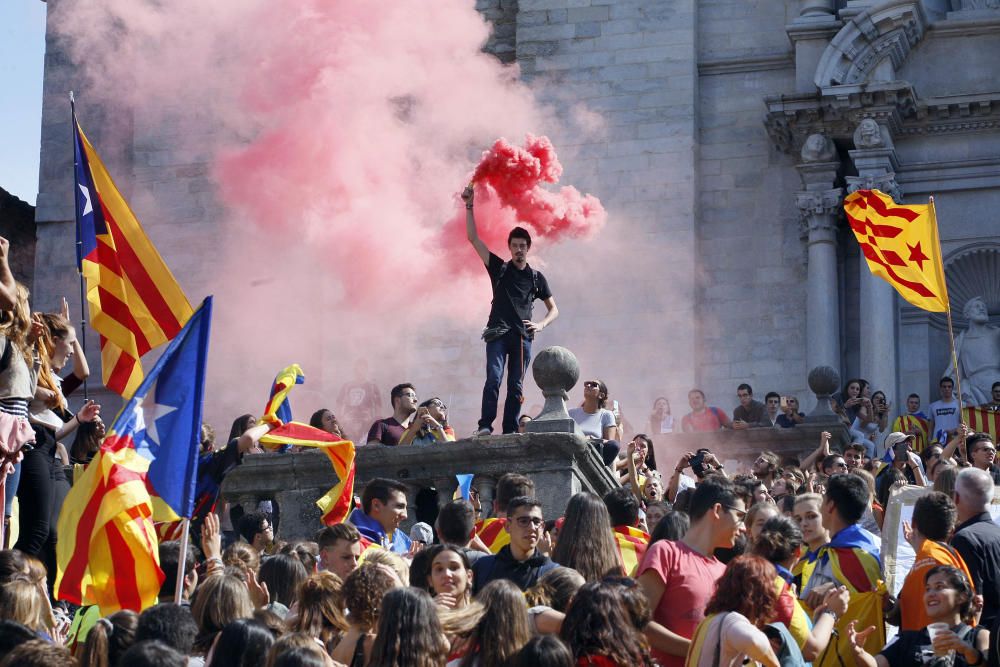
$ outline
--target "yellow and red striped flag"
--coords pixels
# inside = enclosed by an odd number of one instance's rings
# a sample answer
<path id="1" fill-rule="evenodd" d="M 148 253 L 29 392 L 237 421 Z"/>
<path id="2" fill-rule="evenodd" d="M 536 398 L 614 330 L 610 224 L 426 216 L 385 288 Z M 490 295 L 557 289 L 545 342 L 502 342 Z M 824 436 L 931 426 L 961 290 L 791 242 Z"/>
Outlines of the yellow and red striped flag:
<path id="1" fill-rule="evenodd" d="M 194 312 L 182 290 L 115 185 L 105 166 L 78 124 L 74 111 L 73 118 L 75 162 L 78 264 L 87 284 L 86 293 L 90 311 L 90 323 L 101 339 L 102 379 L 108 389 L 128 399 L 138 387 L 143 377 L 140 359 L 147 351 L 174 338 Z"/>
<path id="2" fill-rule="evenodd" d="M 355 474 L 355 449 L 353 443 L 328 432 L 292 420 L 288 394 L 294 386 L 304 382 L 304 373 L 299 365 L 293 364 L 280 372 L 275 378 L 261 422 L 271 424 L 274 428 L 260 439 L 261 444 L 273 449 L 289 445 L 322 449 L 330 460 L 338 480 L 337 484 L 315 502 L 323 512 L 321 519 L 326 526 L 343 522 L 351 511 Z"/>
<path id="3" fill-rule="evenodd" d="M 925 419 L 914 415 L 906 414 L 908 415 L 901 415 L 895 419 L 892 428 L 892 432 L 900 432 L 908 434 L 915 430 L 915 439 L 913 445 L 913 451 L 920 453 L 926 448 L 928 441 L 929 422 Z"/>
<path id="4" fill-rule="evenodd" d="M 79 605 L 97 604 L 103 617 L 125 608 L 138 612 L 156 603 L 164 576 L 159 567 L 157 538 L 152 519 L 152 502 L 146 483 L 149 461 L 130 446 L 118 449 L 102 448 L 67 494 L 58 522 L 57 571 L 54 589 L 55 598 Z"/>
<path id="5" fill-rule="evenodd" d="M 933 312 L 946 312 L 949 304 L 936 219 L 933 205 L 898 205 L 887 195 L 877 190 L 859 190 L 845 198 L 844 207 L 851 227 L 872 272 L 892 285 L 904 299 L 916 307 Z"/>
<path id="6" fill-rule="evenodd" d="M 1000 436 L 1000 412 L 993 411 L 984 407 L 965 407 L 963 410 L 963 421 L 975 432 L 984 432 L 989 434 L 995 444 Z"/>
<path id="7" fill-rule="evenodd" d="M 638 528 L 622 525 L 614 527 L 614 535 L 623 566 L 624 572 L 627 576 L 634 576 L 644 556 L 649 544 L 650 535 Z"/>
<path id="8" fill-rule="evenodd" d="M 510 543 L 510 534 L 505 530 L 506 518 L 491 517 L 476 523 L 475 528 L 476 534 L 490 550 L 493 554 L 497 554 L 502 548 Z"/>

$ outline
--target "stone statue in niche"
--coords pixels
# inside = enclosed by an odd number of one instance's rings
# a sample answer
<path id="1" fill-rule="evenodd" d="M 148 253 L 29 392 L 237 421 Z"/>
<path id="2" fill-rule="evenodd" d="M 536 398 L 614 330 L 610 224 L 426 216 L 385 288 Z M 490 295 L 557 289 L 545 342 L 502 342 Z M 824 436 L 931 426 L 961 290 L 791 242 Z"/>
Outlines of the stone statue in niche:
<path id="1" fill-rule="evenodd" d="M 981 297 L 973 297 L 964 305 L 963 314 L 969 321 L 969 328 L 957 336 L 956 343 L 958 362 L 957 376 L 960 381 L 963 401 L 974 406 L 984 405 L 991 402 L 991 387 L 994 382 L 1000 381 L 1000 328 L 989 326 L 989 315 L 986 303 Z M 950 364 L 943 376 L 956 378 L 956 369 Z"/>
<path id="2" fill-rule="evenodd" d="M 881 128 L 877 122 L 871 118 L 864 118 L 860 123 L 856 129 L 853 136 L 855 147 L 859 149 L 880 148 L 884 147 L 886 144 Z"/>
<path id="3" fill-rule="evenodd" d="M 801 150 L 800 154 L 803 161 L 807 163 L 826 162 L 834 161 L 836 154 L 835 147 L 833 141 L 821 134 L 817 133 L 809 136 L 806 140 Z"/>
<path id="4" fill-rule="evenodd" d="M 951 7 L 952 11 L 969 10 L 1000 9 L 1000 0 L 951 0 Z"/>

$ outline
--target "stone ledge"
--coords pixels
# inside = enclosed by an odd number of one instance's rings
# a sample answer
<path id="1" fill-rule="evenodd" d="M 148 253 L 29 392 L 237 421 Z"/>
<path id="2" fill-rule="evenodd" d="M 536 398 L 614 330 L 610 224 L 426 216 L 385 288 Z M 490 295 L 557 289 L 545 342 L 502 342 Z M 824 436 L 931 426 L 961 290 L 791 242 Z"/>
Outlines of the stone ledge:
<path id="1" fill-rule="evenodd" d="M 590 491 L 602 495 L 619 484 L 586 438 L 574 434 L 554 433 L 534 433 L 481 437 L 427 447 L 361 446 L 357 448 L 355 494 L 359 496 L 366 482 L 376 477 L 397 479 L 407 485 L 410 505 L 414 507 L 417 492 L 430 488 L 437 490 L 439 505 L 449 501 L 458 484 L 455 475 L 474 473 L 485 510 L 491 505 L 496 480 L 505 472 L 519 472 L 535 480 L 536 492 L 547 517 L 559 516 L 571 495 L 580 491 Z M 226 479 L 222 490 L 224 498 L 231 502 L 250 502 L 264 498 L 275 499 L 281 508 L 281 534 L 283 539 L 311 536 L 319 527 L 319 512 L 314 502 L 337 482 L 328 460 L 320 451 L 290 454 L 249 455 Z M 405 527 L 416 519 L 412 510 Z"/>

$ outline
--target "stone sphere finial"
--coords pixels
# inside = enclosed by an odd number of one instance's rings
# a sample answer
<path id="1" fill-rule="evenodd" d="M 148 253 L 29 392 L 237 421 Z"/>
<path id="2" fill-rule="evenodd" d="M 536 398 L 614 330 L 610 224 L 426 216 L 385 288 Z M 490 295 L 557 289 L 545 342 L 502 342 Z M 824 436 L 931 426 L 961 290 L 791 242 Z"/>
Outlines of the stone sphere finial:
<path id="1" fill-rule="evenodd" d="M 807 417 L 807 421 L 832 421 L 838 418 L 830 407 L 830 398 L 840 387 L 840 374 L 830 366 L 819 366 L 814 368 L 809 372 L 807 381 L 811 391 L 816 395 L 817 401 L 816 407 Z"/>
<path id="2" fill-rule="evenodd" d="M 532 375 L 546 400 L 541 413 L 528 423 L 527 430 L 531 432 L 576 432 L 577 427 L 567 411 L 566 404 L 569 399 L 569 392 L 579 380 L 580 370 L 578 360 L 570 350 L 559 346 L 552 346 L 541 351 L 536 357 L 532 365 Z"/>

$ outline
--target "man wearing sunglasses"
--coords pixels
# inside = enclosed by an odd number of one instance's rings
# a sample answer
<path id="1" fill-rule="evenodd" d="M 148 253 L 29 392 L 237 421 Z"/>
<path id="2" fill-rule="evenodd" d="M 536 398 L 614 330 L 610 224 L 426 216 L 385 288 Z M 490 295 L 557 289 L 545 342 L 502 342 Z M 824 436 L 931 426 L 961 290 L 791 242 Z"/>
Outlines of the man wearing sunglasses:
<path id="1" fill-rule="evenodd" d="M 512 499 L 507 508 L 507 518 L 505 529 L 510 537 L 510 543 L 504 547 L 495 555 L 480 558 L 473 566 L 474 595 L 491 581 L 498 579 L 509 579 L 523 591 L 531 587 L 547 572 L 560 566 L 538 551 L 537 546 L 544 532 L 544 521 L 540 503 L 532 498 L 524 496 Z"/>

